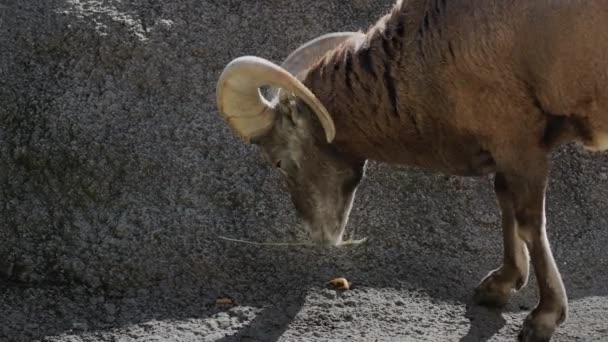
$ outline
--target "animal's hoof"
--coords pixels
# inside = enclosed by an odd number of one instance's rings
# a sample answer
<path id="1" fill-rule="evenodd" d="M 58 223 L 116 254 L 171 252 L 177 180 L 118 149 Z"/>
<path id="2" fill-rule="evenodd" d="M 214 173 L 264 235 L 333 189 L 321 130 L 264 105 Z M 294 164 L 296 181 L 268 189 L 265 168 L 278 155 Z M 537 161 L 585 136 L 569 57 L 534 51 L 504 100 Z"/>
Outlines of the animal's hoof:
<path id="1" fill-rule="evenodd" d="M 512 282 L 506 281 L 501 277 L 498 271 L 494 271 L 484 278 L 474 291 L 474 300 L 477 304 L 486 306 L 499 307 L 505 306 L 509 301 L 514 291 Z"/>
<path id="2" fill-rule="evenodd" d="M 555 330 L 555 325 L 547 324 L 539 324 L 535 318 L 531 315 L 529 315 L 524 322 L 523 326 L 521 330 L 518 335 L 518 342 L 549 342 Z"/>
<path id="3" fill-rule="evenodd" d="M 553 335 L 561 323 L 565 321 L 567 309 L 564 305 L 563 309 L 548 311 L 542 311 L 537 308 L 530 313 L 525 320 L 522 328 L 518 336 L 518 341 L 523 342 L 546 342 L 550 341 Z"/>
<path id="4" fill-rule="evenodd" d="M 474 300 L 477 304 L 485 306 L 494 307 L 503 307 L 509 302 L 511 295 L 510 293 L 506 293 L 480 287 L 477 287 L 474 292 Z"/>

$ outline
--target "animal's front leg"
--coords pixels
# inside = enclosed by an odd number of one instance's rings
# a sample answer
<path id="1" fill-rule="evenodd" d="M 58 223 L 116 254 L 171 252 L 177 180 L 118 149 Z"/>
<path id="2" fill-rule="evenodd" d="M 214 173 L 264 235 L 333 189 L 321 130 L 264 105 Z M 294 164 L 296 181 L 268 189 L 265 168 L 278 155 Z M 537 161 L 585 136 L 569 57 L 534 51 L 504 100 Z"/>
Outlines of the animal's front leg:
<path id="1" fill-rule="evenodd" d="M 505 172 L 505 181 L 513 200 L 517 233 L 527 247 L 535 273 L 539 289 L 539 302 L 526 319 L 518 339 L 525 342 L 549 341 L 560 324 L 565 321 L 567 314 L 567 298 L 565 288 L 551 251 L 546 232 L 545 203 L 545 196 L 547 173 L 547 161 L 543 158 L 532 163 L 520 163 L 517 169 L 512 169 L 512 172 Z"/>
<path id="2" fill-rule="evenodd" d="M 529 261 L 528 252 L 525 244 L 518 234 L 513 199 L 504 175 L 501 173 L 497 173 L 494 182 L 494 187 L 501 213 L 502 219 L 503 245 L 504 249 L 503 258 L 503 264 L 497 269 L 492 271 L 483 279 L 475 290 L 475 301 L 480 304 L 495 306 L 502 306 L 507 304 L 512 294 L 524 286 L 527 282 L 529 271 Z"/>

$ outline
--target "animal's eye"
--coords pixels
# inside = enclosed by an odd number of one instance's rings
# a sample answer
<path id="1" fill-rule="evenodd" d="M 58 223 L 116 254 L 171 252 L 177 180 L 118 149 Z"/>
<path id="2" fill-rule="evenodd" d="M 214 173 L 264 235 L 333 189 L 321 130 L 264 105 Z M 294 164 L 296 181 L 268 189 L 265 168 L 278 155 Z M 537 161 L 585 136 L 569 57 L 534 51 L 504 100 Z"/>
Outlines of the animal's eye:
<path id="1" fill-rule="evenodd" d="M 281 160 L 277 160 L 275 163 L 275 167 L 280 169 L 282 165 L 282 161 Z"/>

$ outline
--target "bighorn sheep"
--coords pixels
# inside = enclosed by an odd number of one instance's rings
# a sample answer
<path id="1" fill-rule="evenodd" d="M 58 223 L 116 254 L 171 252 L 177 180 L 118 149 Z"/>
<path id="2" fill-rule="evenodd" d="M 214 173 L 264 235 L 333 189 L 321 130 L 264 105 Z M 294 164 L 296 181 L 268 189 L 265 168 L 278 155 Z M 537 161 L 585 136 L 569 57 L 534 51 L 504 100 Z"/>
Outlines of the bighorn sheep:
<path id="1" fill-rule="evenodd" d="M 567 295 L 545 231 L 545 196 L 550 150 L 561 143 L 576 142 L 591 150 L 606 150 L 608 144 L 608 1 L 495 0 L 399 0 L 392 9 L 365 33 L 349 32 L 324 35 L 293 52 L 281 66 L 258 57 L 246 56 L 237 58 L 227 65 L 217 84 L 218 107 L 233 131 L 245 141 L 257 145 L 265 156 L 285 177 L 296 211 L 306 224 L 313 240 L 334 245 L 341 240 L 357 186 L 362 178 L 367 160 L 416 166 L 448 174 L 467 176 L 495 174 L 494 187 L 501 213 L 504 242 L 503 264 L 484 277 L 474 292 L 478 303 L 504 305 L 515 291 L 527 284 L 530 260 L 538 280 L 539 302 L 526 319 L 518 336 L 520 341 L 548 341 L 567 316 Z M 266 101 L 259 90 L 263 85 L 279 89 L 273 101 Z"/>

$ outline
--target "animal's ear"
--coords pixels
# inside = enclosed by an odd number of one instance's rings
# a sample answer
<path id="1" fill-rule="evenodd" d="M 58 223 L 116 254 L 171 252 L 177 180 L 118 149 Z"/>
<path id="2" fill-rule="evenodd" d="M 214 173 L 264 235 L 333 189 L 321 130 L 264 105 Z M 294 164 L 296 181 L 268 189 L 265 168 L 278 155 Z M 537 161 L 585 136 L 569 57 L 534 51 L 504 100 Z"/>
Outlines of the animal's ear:
<path id="1" fill-rule="evenodd" d="M 307 119 L 313 117 L 313 120 L 317 120 L 313 113 L 311 108 L 305 103 L 298 101 L 299 102 L 294 102 L 290 112 L 291 116 L 291 120 L 297 128 L 301 128 L 308 129 L 309 122 Z"/>
<path id="2" fill-rule="evenodd" d="M 285 94 L 286 99 L 280 111 L 283 113 L 284 124 L 291 126 L 290 128 L 299 127 L 303 125 L 302 115 L 300 113 L 302 109 L 301 105 L 298 105 L 297 99 L 295 95 L 291 94 Z"/>
<path id="3" fill-rule="evenodd" d="M 302 117 L 299 111 L 297 106 L 293 106 L 291 110 L 289 112 L 288 116 L 287 116 L 291 124 L 292 124 L 296 127 L 300 127 L 302 124 Z"/>

